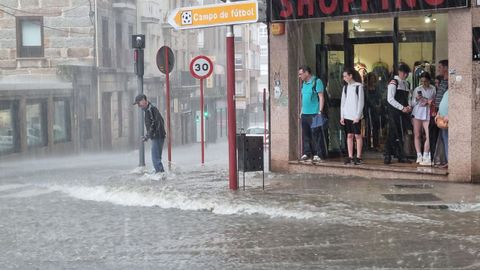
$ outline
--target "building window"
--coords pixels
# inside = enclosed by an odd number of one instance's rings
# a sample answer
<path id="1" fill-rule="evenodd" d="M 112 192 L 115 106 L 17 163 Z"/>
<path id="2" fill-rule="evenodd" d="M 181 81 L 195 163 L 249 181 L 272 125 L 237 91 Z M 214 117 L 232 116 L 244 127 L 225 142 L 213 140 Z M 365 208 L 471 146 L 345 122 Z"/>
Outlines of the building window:
<path id="1" fill-rule="evenodd" d="M 243 69 L 243 55 L 241 54 L 235 54 L 235 68 L 236 70 Z"/>
<path id="2" fill-rule="evenodd" d="M 17 57 L 44 57 L 43 36 L 43 17 L 16 17 L 17 35 Z"/>
<path id="3" fill-rule="evenodd" d="M 0 102 L 0 155 L 14 152 L 18 152 L 19 148 L 19 134 L 17 125 L 18 121 L 18 102 Z"/>
<path id="4" fill-rule="evenodd" d="M 116 23 L 116 41 L 115 43 L 117 47 L 116 49 L 117 63 L 117 67 L 122 67 L 124 66 L 123 61 L 122 62 L 124 56 L 123 49 L 123 41 L 124 43 L 122 32 L 122 24 L 120 23 Z"/>
<path id="5" fill-rule="evenodd" d="M 27 143 L 28 147 L 39 147 L 47 145 L 46 118 L 46 106 L 45 102 L 29 102 L 26 107 Z"/>
<path id="6" fill-rule="evenodd" d="M 123 101 L 123 93 L 121 92 L 117 92 L 117 97 L 118 97 L 117 101 L 118 119 L 118 136 L 119 138 L 123 136 L 123 105 L 122 107 Z"/>
<path id="7" fill-rule="evenodd" d="M 267 31 L 267 27 L 265 26 L 260 26 L 259 29 L 259 37 L 267 37 L 268 32 Z"/>
<path id="8" fill-rule="evenodd" d="M 109 29 L 108 20 L 105 16 L 102 19 L 102 52 L 103 66 L 107 67 L 111 67 L 112 62 L 111 59 L 112 55 L 111 50 L 109 46 Z"/>
<path id="9" fill-rule="evenodd" d="M 70 133 L 70 103 L 66 100 L 55 100 L 54 103 L 54 116 L 53 137 L 55 143 L 64 142 L 70 141 L 71 136 Z"/>
<path id="10" fill-rule="evenodd" d="M 236 86 L 235 91 L 238 96 L 244 96 L 246 95 L 245 86 L 245 82 L 243 81 L 236 81 Z"/>

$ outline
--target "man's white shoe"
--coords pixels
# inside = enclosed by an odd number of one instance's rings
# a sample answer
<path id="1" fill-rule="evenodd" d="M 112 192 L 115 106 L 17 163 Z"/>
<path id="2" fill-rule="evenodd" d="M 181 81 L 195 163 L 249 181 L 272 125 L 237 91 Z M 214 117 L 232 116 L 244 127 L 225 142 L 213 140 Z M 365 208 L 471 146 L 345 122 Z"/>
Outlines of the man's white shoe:
<path id="1" fill-rule="evenodd" d="M 302 157 L 300 158 L 303 162 L 304 161 L 308 159 L 308 156 L 306 155 L 302 155 Z"/>
<path id="2" fill-rule="evenodd" d="M 319 157 L 320 156 L 315 155 L 314 154 L 313 161 L 314 162 L 319 162 L 323 160 Z"/>

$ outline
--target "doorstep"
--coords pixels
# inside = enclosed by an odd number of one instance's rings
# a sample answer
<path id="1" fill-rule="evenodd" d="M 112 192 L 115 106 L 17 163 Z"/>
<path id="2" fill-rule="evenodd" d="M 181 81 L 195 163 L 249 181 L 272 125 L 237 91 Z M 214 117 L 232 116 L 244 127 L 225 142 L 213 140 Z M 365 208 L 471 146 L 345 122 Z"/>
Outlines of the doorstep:
<path id="1" fill-rule="evenodd" d="M 399 179 L 422 180 L 448 181 L 448 170 L 446 169 L 427 166 L 419 166 L 415 163 L 409 164 L 401 164 L 393 162 L 389 165 L 384 165 L 382 160 L 364 160 L 363 165 L 345 165 L 341 159 L 334 159 L 322 162 L 312 163 L 311 160 L 307 161 L 288 161 L 288 172 L 322 174 L 348 176 L 355 176 L 368 178 L 387 179 Z M 278 162 L 272 161 L 272 165 Z"/>

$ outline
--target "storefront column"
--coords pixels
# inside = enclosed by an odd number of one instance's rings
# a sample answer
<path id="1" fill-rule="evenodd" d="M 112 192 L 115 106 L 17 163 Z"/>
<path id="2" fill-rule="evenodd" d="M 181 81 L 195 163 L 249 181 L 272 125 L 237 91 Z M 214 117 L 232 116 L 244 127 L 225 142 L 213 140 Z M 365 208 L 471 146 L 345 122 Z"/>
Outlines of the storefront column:
<path id="1" fill-rule="evenodd" d="M 480 183 L 480 61 L 475 61 L 472 65 L 472 81 L 471 100 L 473 108 L 472 113 L 472 177 L 472 182 Z M 480 8 L 472 8 L 472 23 L 473 27 L 480 27 Z M 472 30 L 468 29 L 470 35 L 472 35 Z M 472 59 L 472 53 L 469 54 L 470 59 Z"/>
<path id="2" fill-rule="evenodd" d="M 285 33 L 281 35 L 271 35 L 270 40 L 270 52 L 272 61 L 270 67 L 270 79 L 272 87 L 271 92 L 271 142 L 271 169 L 274 171 L 286 171 L 288 168 L 287 160 L 297 159 L 298 125 L 298 119 L 299 115 L 296 111 L 298 100 L 298 80 L 297 76 L 298 62 L 298 47 L 300 42 L 298 26 L 294 23 L 285 23 Z"/>
<path id="3" fill-rule="evenodd" d="M 448 16 L 448 55 L 450 75 L 449 76 L 449 168 L 449 180 L 453 181 L 468 182 L 474 181 L 480 174 L 480 168 L 478 154 L 480 151 L 480 140 L 476 139 L 476 135 L 480 135 L 480 120 L 473 97 L 475 93 L 472 82 L 478 74 L 473 73 L 472 58 L 472 10 L 467 9 L 449 11 Z"/>

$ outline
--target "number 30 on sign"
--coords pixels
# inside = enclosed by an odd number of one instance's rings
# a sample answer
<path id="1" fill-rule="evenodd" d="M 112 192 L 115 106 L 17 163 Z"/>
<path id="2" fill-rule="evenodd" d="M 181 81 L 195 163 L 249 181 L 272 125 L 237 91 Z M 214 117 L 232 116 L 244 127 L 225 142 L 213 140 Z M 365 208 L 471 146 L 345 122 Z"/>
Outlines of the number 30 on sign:
<path id="1" fill-rule="evenodd" d="M 210 76 L 213 71 L 213 64 L 211 60 L 208 57 L 204 56 L 197 56 L 191 61 L 190 66 L 190 71 L 193 77 L 194 77 L 201 80 L 206 78 Z"/>

